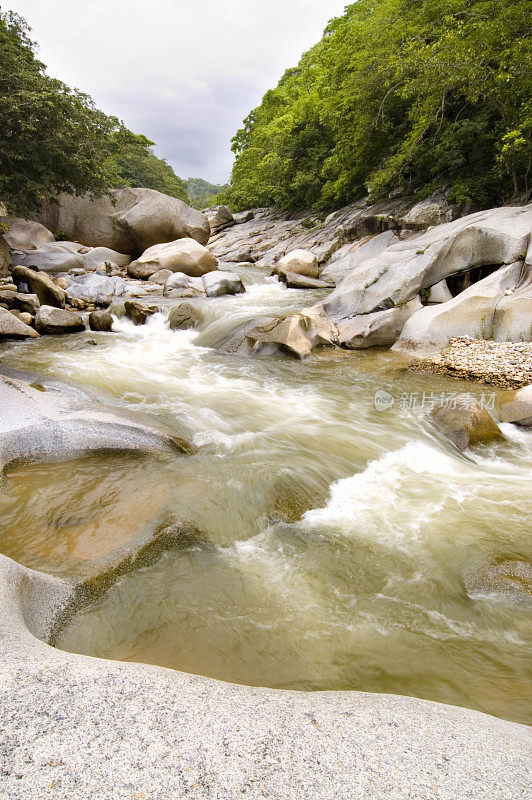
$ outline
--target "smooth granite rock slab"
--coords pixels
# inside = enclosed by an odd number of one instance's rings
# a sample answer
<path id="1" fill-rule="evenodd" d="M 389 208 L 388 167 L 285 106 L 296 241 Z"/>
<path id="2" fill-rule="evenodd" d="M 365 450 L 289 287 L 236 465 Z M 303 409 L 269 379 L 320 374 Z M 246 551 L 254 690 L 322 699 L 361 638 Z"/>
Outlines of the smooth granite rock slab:
<path id="1" fill-rule="evenodd" d="M 0 797 L 12 800 L 198 800 L 230 800 L 241 797 L 304 800 L 523 800 L 530 798 L 530 729 L 470 710 L 405 697 L 354 692 L 295 692 L 237 686 L 152 666 L 95 659 L 55 650 L 33 636 L 48 637 L 54 613 L 69 599 L 72 588 L 56 579 L 26 569 L 1 555 L 0 566 Z"/>

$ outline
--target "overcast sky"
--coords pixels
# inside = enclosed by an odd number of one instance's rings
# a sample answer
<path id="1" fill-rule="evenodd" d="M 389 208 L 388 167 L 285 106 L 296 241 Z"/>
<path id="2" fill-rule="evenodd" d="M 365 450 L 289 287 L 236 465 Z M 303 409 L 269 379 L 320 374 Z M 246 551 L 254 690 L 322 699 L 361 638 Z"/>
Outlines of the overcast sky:
<path id="1" fill-rule="evenodd" d="M 319 39 L 329 19 L 342 13 L 347 0 L 10 0 L 3 0 L 2 10 L 10 8 L 22 15 L 33 29 L 32 38 L 39 43 L 39 57 L 47 66 L 50 74 L 91 95 L 101 109 L 122 119 L 131 130 L 146 135 L 157 143 L 156 154 L 167 159 L 181 177 L 201 177 L 216 182 L 224 182 L 229 178 L 232 161 L 230 139 L 250 110 L 259 104 L 264 92 L 275 85 L 285 69 L 296 64 L 301 54 Z"/>

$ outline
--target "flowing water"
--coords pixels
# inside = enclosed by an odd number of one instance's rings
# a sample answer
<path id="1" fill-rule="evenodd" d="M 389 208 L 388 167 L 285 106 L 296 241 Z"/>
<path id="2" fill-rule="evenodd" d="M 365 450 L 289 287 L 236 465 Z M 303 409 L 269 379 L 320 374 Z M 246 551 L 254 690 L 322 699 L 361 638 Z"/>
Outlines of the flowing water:
<path id="1" fill-rule="evenodd" d="M 530 559 L 532 435 L 507 424 L 505 442 L 461 454 L 434 432 L 425 416 L 431 403 L 464 389 L 465 383 L 407 372 L 391 353 L 327 351 L 302 363 L 289 358 L 257 359 L 219 354 L 208 347 L 218 336 L 258 313 L 308 306 L 322 295 L 289 289 L 251 268 L 243 270 L 246 295 L 197 301 L 205 317 L 199 331 L 169 331 L 164 312 L 137 328 L 121 317 L 115 334 L 88 333 L 3 346 L 0 354 L 5 364 L 74 380 L 111 394 L 111 402 L 145 411 L 195 443 L 198 453 L 191 456 L 134 457 L 97 455 L 64 464 L 24 465 L 5 475 L 0 490 L 0 550 L 30 566 L 63 575 L 81 575 L 91 560 L 164 520 L 185 519 L 196 525 L 200 535 L 151 565 L 121 578 L 107 593 L 79 612 L 61 633 L 59 647 L 106 658 L 149 662 L 235 682 L 295 689 L 355 689 L 406 694 L 468 706 L 519 721 L 530 721 L 530 611 L 499 597 L 465 592 L 465 577 L 482 564 L 502 559 Z M 497 399 L 484 389 L 487 404 Z M 468 385 L 479 398 L 483 389 Z"/>

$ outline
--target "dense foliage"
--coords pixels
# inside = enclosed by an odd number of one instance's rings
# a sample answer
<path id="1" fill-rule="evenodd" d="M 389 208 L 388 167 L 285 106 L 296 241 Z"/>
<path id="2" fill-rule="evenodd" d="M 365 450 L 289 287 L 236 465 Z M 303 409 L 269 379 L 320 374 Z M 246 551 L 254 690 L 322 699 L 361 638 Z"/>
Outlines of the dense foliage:
<path id="1" fill-rule="evenodd" d="M 151 150 L 152 143 L 143 136 L 131 133 L 116 118 L 107 116 L 96 108 L 90 98 L 46 74 L 45 67 L 35 56 L 35 46 L 29 37 L 29 31 L 23 19 L 14 13 L 0 11 L 0 198 L 10 213 L 29 214 L 40 206 L 42 200 L 62 192 L 79 194 L 87 192 L 96 196 L 103 194 L 111 187 L 127 185 L 147 186 L 186 200 L 184 185 L 165 161 L 156 157 Z"/>
<path id="2" fill-rule="evenodd" d="M 214 184 L 206 181 L 200 178 L 189 178 L 185 183 L 186 190 L 192 206 L 200 210 L 215 204 L 219 193 L 226 190 L 229 186 Z"/>
<path id="3" fill-rule="evenodd" d="M 455 203 L 480 207 L 529 194 L 532 127 L 532 66 L 530 36 L 532 9 L 531 0 L 360 0 L 347 7 L 343 16 L 331 21 L 321 41 L 303 56 L 297 67 L 286 72 L 276 88 L 267 92 L 260 106 L 251 112 L 232 141 L 236 156 L 230 188 L 221 198 L 236 208 L 274 204 L 284 208 L 330 208 L 348 203 L 369 192 L 376 200 L 400 185 L 406 192 L 422 197 L 437 188 L 448 188 Z"/>

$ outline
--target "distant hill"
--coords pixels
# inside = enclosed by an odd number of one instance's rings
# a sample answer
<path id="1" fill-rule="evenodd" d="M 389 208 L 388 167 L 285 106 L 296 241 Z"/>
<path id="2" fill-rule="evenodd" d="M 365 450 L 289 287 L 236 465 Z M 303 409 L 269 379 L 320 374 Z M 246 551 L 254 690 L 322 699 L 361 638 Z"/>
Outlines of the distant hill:
<path id="1" fill-rule="evenodd" d="M 227 189 L 229 185 L 220 185 L 214 184 L 200 178 L 190 178 L 184 182 L 185 187 L 192 206 L 198 209 L 202 209 L 214 204 L 216 200 L 216 196 L 222 191 Z"/>

